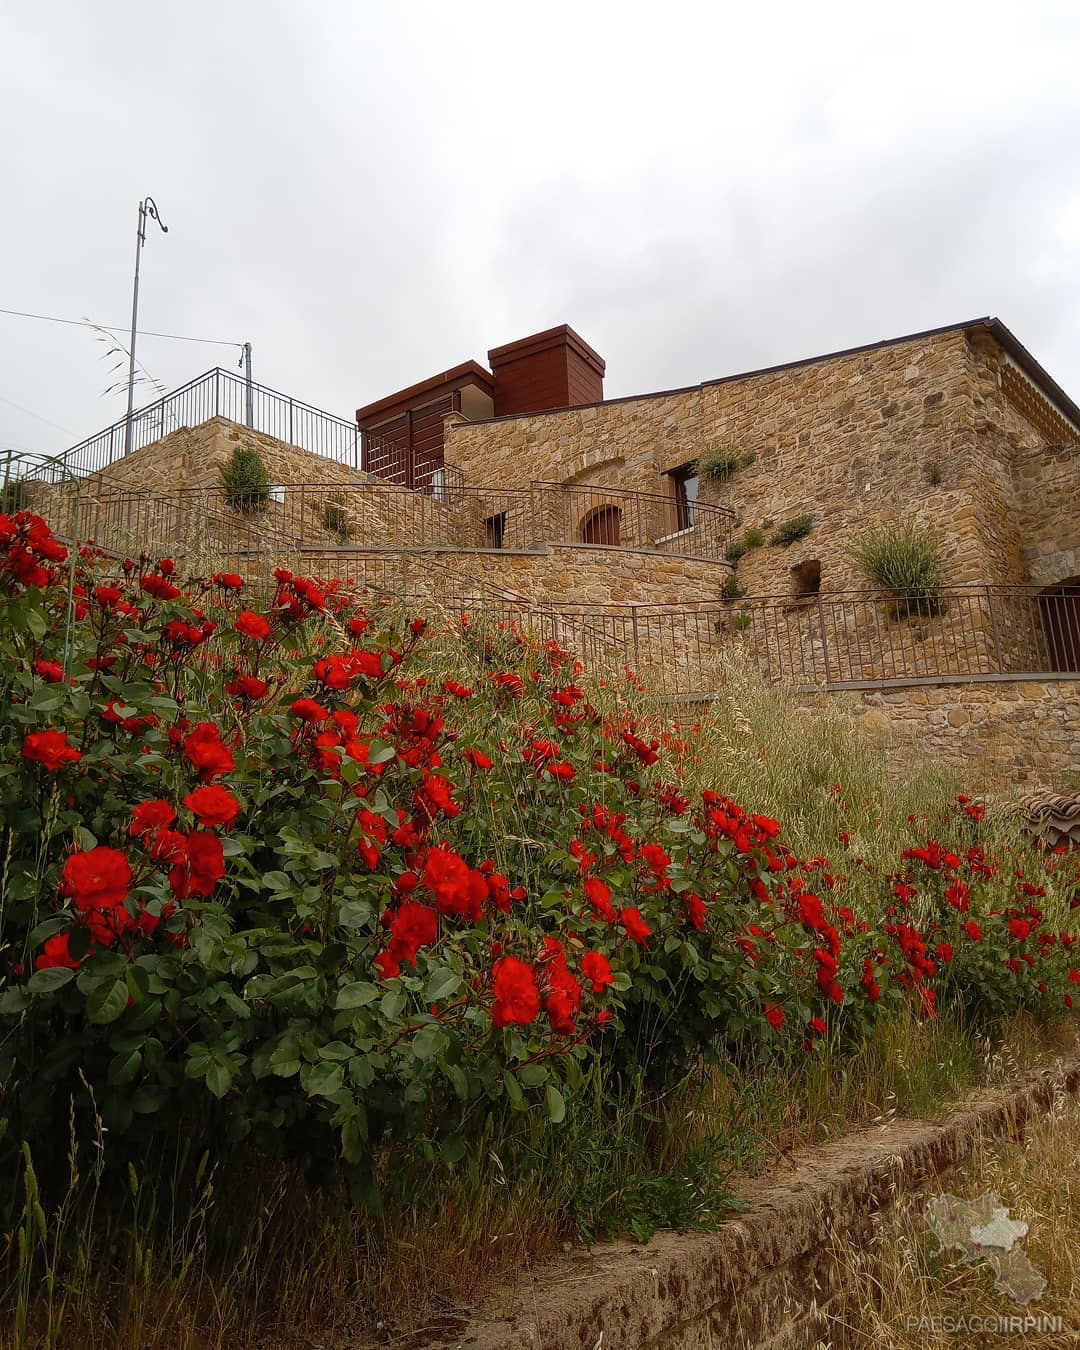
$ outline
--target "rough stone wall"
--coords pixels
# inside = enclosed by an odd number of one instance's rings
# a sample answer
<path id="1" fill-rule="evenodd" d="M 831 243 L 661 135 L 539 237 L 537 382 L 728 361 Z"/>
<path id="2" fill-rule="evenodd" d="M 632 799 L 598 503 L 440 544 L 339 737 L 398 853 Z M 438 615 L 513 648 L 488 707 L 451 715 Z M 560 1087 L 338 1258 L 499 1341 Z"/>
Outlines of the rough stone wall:
<path id="1" fill-rule="evenodd" d="M 677 392 L 481 423 L 460 422 L 447 428 L 447 458 L 472 483 L 493 480 L 518 487 L 538 478 L 585 484 L 614 484 L 639 491 L 670 493 L 669 472 L 716 445 L 745 460 L 726 483 L 702 485 L 701 500 L 735 510 L 742 530 L 763 527 L 767 537 L 781 523 L 808 511 L 816 522 L 810 536 L 788 547 L 765 545 L 746 554 L 739 564 L 740 581 L 750 595 L 790 594 L 795 587 L 793 571 L 811 559 L 821 562 L 821 590 L 865 589 L 845 550 L 867 524 L 902 517 L 930 526 L 940 538 L 947 583 L 1043 583 L 1080 572 L 1080 513 L 1076 508 L 1079 451 L 1054 451 L 1061 430 L 1037 426 L 1007 393 L 1006 358 L 995 343 L 956 331 L 791 368 L 720 381 Z"/>
<path id="2" fill-rule="evenodd" d="M 704 388 L 702 442 L 754 460 L 724 483 L 705 490 L 705 495 L 739 510 L 744 528 L 761 528 L 768 540 L 776 527 L 806 512 L 815 518 L 811 535 L 787 547 L 767 544 L 747 554 L 739 564 L 740 581 L 751 595 L 791 593 L 795 588 L 792 570 L 811 560 L 819 561 L 821 591 L 867 588 L 845 551 L 865 527 L 897 516 L 933 526 L 940 539 L 948 582 L 981 580 L 985 555 L 973 527 L 975 511 L 969 495 L 975 448 L 971 386 L 963 335 L 954 333 Z"/>
<path id="3" fill-rule="evenodd" d="M 826 698 L 844 698 L 865 729 L 883 739 L 897 768 L 907 766 L 928 755 L 964 764 L 973 789 L 996 783 L 1033 783 L 1060 790 L 1080 786 L 1080 684 L 1079 680 L 964 683 L 805 696 L 807 704 Z"/>
<path id="4" fill-rule="evenodd" d="M 529 551 L 481 550 L 381 550 L 376 572 L 373 555 L 334 550 L 304 554 L 304 566 L 320 575 L 362 576 L 411 597 L 440 599 L 472 592 L 489 598 L 569 605 L 715 605 L 727 568 L 705 560 L 671 557 L 647 551 L 555 544 Z"/>
<path id="5" fill-rule="evenodd" d="M 1018 574 L 1040 587 L 1080 575 L 1080 433 L 1056 420 L 1043 399 L 992 342 L 973 345 L 972 362 L 977 381 L 976 409 L 979 459 L 983 469 L 977 482 L 980 521 L 997 578 L 1009 582 Z"/>
<path id="6" fill-rule="evenodd" d="M 693 389 L 664 395 L 621 400 L 594 406 L 477 423 L 459 422 L 448 426 L 446 461 L 461 470 L 469 484 L 498 483 L 508 487 L 526 487 L 532 481 L 547 481 L 607 484 L 638 491 L 662 491 L 657 463 L 662 451 L 666 463 L 679 464 L 693 460 L 700 450 L 700 390 Z"/>

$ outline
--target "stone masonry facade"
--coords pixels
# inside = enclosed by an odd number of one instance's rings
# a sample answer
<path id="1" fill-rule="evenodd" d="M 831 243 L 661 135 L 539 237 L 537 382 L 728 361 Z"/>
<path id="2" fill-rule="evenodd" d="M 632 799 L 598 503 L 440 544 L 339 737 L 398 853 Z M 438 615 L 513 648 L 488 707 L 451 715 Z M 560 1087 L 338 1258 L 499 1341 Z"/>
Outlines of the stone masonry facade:
<path id="1" fill-rule="evenodd" d="M 471 421 L 458 409 L 443 417 L 444 468 L 418 491 L 216 417 L 136 450 L 73 488 L 41 487 L 41 506 L 63 525 L 79 500 L 81 531 L 122 552 L 140 546 L 190 552 L 253 573 L 274 557 L 318 575 L 339 575 L 421 600 L 483 603 L 500 612 L 566 609 L 560 639 L 601 635 L 600 656 L 620 664 L 639 664 L 658 680 L 675 671 L 680 693 L 705 694 L 729 647 L 740 646 L 770 677 L 807 688 L 847 688 L 858 717 L 895 742 L 898 762 L 916 745 L 1005 777 L 1063 781 L 1080 772 L 1080 682 L 1050 675 L 1075 668 L 1046 653 L 1039 590 L 1080 584 L 1080 412 L 997 320 L 980 321 L 677 390 Z M 892 612 L 856 569 L 849 548 L 870 525 L 899 520 L 915 522 L 936 536 L 947 586 L 967 588 L 929 615 Z M 255 515 L 234 511 L 221 484 L 221 470 L 237 445 L 258 449 L 276 489 Z M 697 507 L 679 506 L 680 485 L 708 451 L 722 451 L 735 467 L 723 481 L 697 481 Z M 773 532 L 800 515 L 810 517 L 809 533 L 787 545 L 770 542 Z M 607 512 L 617 520 L 614 537 L 589 527 Z M 948 659 L 967 674 L 946 678 Z"/>
<path id="2" fill-rule="evenodd" d="M 793 573 L 810 559 L 821 563 L 821 590 L 834 592 L 866 588 L 846 552 L 852 540 L 871 523 L 902 518 L 930 526 L 939 537 L 949 583 L 1053 583 L 1080 573 L 1080 435 L 990 336 L 960 329 L 667 393 L 476 423 L 459 421 L 447 431 L 447 459 L 467 478 L 525 485 L 530 479 L 624 487 L 654 493 L 670 492 L 670 473 L 713 446 L 732 452 L 741 464 L 725 483 L 701 486 L 701 500 L 732 508 L 742 528 L 773 528 L 805 512 L 814 518 L 812 534 L 792 546 L 752 549 L 739 562 L 740 580 L 749 595 L 781 595 L 793 592 Z"/>

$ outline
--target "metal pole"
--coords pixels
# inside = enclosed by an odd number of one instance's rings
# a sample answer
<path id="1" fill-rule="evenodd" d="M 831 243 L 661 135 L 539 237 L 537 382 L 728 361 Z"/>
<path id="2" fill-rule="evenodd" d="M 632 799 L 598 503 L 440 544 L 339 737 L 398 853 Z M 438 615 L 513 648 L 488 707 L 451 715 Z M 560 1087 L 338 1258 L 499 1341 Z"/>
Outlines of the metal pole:
<path id="1" fill-rule="evenodd" d="M 131 452 L 133 433 L 133 404 L 135 371 L 140 259 L 141 250 L 145 242 L 146 234 L 145 230 L 147 214 L 158 223 L 163 233 L 168 233 L 168 228 L 160 218 L 155 202 L 149 196 L 140 201 L 139 208 L 133 291 L 132 320 L 129 355 L 129 371 L 127 409 L 125 435 L 125 456 Z"/>
<path id="2" fill-rule="evenodd" d="M 245 425 L 252 430 L 254 425 L 253 412 L 252 356 L 252 344 L 246 341 L 243 345 L 243 356 L 245 372 Z"/>

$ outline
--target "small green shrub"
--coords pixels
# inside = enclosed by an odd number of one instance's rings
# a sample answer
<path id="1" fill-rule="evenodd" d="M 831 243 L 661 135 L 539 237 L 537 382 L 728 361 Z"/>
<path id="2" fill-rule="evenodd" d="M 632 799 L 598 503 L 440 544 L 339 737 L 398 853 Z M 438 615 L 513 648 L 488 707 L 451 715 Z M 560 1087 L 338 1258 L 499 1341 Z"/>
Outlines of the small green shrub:
<path id="1" fill-rule="evenodd" d="M 744 542 L 738 541 L 734 541 L 728 545 L 724 555 L 725 560 L 735 565 L 747 551 L 747 549 Z"/>
<path id="2" fill-rule="evenodd" d="M 808 513 L 803 513 L 780 524 L 775 530 L 770 540 L 771 545 L 787 547 L 792 543 L 807 537 L 811 533 L 814 523 L 814 517 Z"/>
<path id="3" fill-rule="evenodd" d="M 264 510 L 270 499 L 270 479 L 266 465 L 258 451 L 254 447 L 237 445 L 229 460 L 222 468 L 221 475 L 227 503 L 232 509 L 245 514 Z"/>
<path id="4" fill-rule="evenodd" d="M 733 600 L 739 598 L 745 594 L 745 590 L 739 582 L 736 571 L 732 571 L 720 585 L 720 594 L 723 600 Z"/>
<path id="5" fill-rule="evenodd" d="M 733 631 L 740 632 L 750 627 L 752 620 L 752 614 L 748 611 L 744 610 L 732 616 L 730 623 Z"/>
<path id="6" fill-rule="evenodd" d="M 352 528 L 348 511 L 342 502 L 330 499 L 326 501 L 323 508 L 323 525 L 328 532 L 334 534 L 343 542 L 347 542 L 352 536 Z"/>
<path id="7" fill-rule="evenodd" d="M 749 467 L 755 463 L 757 458 L 756 452 L 751 451 L 745 453 L 739 458 L 738 467 L 743 468 Z"/>
<path id="8" fill-rule="evenodd" d="M 944 476 L 944 471 L 939 460 L 934 459 L 927 462 L 924 469 L 925 476 L 929 485 L 933 487 L 939 486 L 943 482 Z"/>
<path id="9" fill-rule="evenodd" d="M 744 533 L 742 542 L 745 552 L 762 546 L 765 542 L 765 534 L 762 528 L 754 527 Z"/>
<path id="10" fill-rule="evenodd" d="M 738 457 L 731 451 L 718 447 L 710 447 L 704 451 L 697 461 L 698 475 L 703 481 L 717 483 L 726 481 L 732 477 L 739 465 Z"/>
<path id="11" fill-rule="evenodd" d="M 910 522 L 892 522 L 869 528 L 847 552 L 858 571 L 876 587 L 891 593 L 906 613 L 924 616 L 940 612 L 943 602 L 942 566 L 938 544 L 931 532 Z"/>

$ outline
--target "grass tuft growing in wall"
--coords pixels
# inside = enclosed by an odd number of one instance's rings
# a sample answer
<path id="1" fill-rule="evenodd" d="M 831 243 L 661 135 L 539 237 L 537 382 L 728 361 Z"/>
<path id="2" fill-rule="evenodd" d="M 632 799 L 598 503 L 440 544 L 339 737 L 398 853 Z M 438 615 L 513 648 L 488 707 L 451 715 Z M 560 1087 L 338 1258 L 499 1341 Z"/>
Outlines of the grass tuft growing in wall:
<path id="1" fill-rule="evenodd" d="M 943 569 L 937 540 L 931 532 L 910 522 L 892 522 L 868 528 L 847 551 L 859 572 L 875 586 L 894 595 L 900 610 L 908 614 L 923 617 L 939 613 L 943 604 Z"/>

